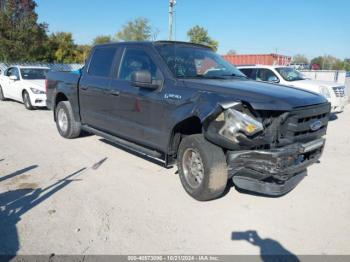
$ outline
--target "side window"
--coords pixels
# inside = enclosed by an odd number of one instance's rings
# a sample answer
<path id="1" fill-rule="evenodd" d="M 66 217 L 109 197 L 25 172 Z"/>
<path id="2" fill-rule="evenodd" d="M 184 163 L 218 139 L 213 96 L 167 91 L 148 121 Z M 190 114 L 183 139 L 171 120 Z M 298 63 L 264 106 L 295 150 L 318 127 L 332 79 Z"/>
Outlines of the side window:
<path id="1" fill-rule="evenodd" d="M 18 80 L 20 78 L 19 76 L 19 72 L 17 68 L 13 67 L 14 68 L 9 68 L 6 73 L 6 76 L 17 76 Z"/>
<path id="2" fill-rule="evenodd" d="M 260 69 L 259 69 L 257 73 L 257 77 L 256 80 L 261 81 L 269 82 L 273 82 L 273 79 L 279 78 L 269 69 L 266 69 L 262 68 Z"/>
<path id="3" fill-rule="evenodd" d="M 109 76 L 111 71 L 111 67 L 113 63 L 114 58 L 117 48 L 112 46 L 110 47 L 104 47 L 95 49 L 89 67 L 88 74 L 94 76 L 103 77 L 107 77 Z"/>
<path id="4" fill-rule="evenodd" d="M 119 79 L 126 80 L 131 80 L 131 76 L 133 72 L 143 70 L 147 70 L 151 73 L 152 79 L 153 80 L 160 80 L 161 78 L 161 74 L 155 63 L 154 63 L 152 59 L 144 50 L 135 48 L 127 48 L 124 53 L 120 67 L 119 72 Z"/>
<path id="5" fill-rule="evenodd" d="M 18 80 L 19 79 L 20 79 L 19 71 L 18 68 L 13 68 L 12 74 L 16 76 Z"/>
<path id="6" fill-rule="evenodd" d="M 256 78 L 256 74 L 253 74 L 257 71 L 255 69 L 249 68 L 243 68 L 239 70 L 249 78 L 255 80 Z"/>
<path id="7" fill-rule="evenodd" d="M 11 68 L 7 69 L 7 71 L 5 73 L 5 74 L 7 77 L 11 76 L 13 68 Z"/>

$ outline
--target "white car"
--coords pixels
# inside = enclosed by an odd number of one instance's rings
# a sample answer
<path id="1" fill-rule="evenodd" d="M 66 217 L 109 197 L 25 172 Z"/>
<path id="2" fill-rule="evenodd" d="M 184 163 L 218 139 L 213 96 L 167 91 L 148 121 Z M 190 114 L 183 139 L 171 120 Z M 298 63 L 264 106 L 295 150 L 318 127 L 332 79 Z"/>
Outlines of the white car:
<path id="1" fill-rule="evenodd" d="M 47 72 L 51 69 L 46 67 L 18 66 L 13 66 L 6 69 L 0 76 L 0 100 L 10 99 L 18 101 L 23 103 L 28 110 L 32 110 L 36 107 L 46 107 L 46 96 L 45 81 Z"/>
<path id="2" fill-rule="evenodd" d="M 338 112 L 342 112 L 345 106 L 348 102 L 348 98 L 345 93 L 345 86 L 332 82 L 311 80 L 306 78 L 303 74 L 291 67 L 281 66 L 256 65 L 252 66 L 238 66 L 237 68 L 242 72 L 249 78 L 254 80 L 268 82 L 277 83 L 283 85 L 290 86 L 310 91 L 321 94 L 331 103 L 332 111 L 333 113 Z"/>

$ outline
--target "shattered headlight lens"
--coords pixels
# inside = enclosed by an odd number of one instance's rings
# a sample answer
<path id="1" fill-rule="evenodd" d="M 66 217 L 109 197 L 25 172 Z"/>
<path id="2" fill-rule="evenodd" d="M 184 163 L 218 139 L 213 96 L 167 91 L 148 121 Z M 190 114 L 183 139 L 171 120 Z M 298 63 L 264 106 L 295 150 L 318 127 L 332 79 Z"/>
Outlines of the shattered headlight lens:
<path id="1" fill-rule="evenodd" d="M 257 120 L 250 116 L 244 113 L 238 111 L 234 109 L 230 108 L 223 112 L 223 114 L 219 115 L 220 120 L 224 120 L 224 126 L 219 130 L 219 134 L 232 141 L 237 142 L 236 135 L 243 132 L 246 136 L 251 136 L 263 130 L 263 124 Z"/>

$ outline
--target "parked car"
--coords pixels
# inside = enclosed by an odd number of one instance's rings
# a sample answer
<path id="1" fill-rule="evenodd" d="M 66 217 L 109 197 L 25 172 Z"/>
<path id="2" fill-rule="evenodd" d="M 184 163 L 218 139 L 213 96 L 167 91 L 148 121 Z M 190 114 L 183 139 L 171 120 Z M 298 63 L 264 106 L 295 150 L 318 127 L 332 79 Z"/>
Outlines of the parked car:
<path id="1" fill-rule="evenodd" d="M 211 200 L 222 195 L 230 178 L 238 188 L 270 195 L 282 195 L 293 189 L 305 176 L 307 167 L 316 162 L 320 157 L 325 144 L 324 136 L 327 128 L 330 105 L 324 97 L 315 93 L 293 88 L 249 80 L 237 69 L 206 46 L 181 42 L 162 41 L 158 42 L 128 42 L 99 45 L 94 47 L 81 74 L 58 72 L 49 72 L 47 78 L 47 105 L 52 110 L 59 134 L 66 138 L 76 138 L 84 130 L 131 149 L 162 160 L 165 166 L 169 167 L 177 163 L 181 182 L 187 193 L 197 200 Z"/>
<path id="2" fill-rule="evenodd" d="M 46 75 L 50 69 L 46 67 L 17 66 L 16 66 L 13 66 L 6 69 L 2 75 L 0 75 L 0 100 L 11 99 L 24 103 L 25 109 L 31 110 L 37 107 L 46 107 L 46 96 L 45 83 Z"/>
<path id="3" fill-rule="evenodd" d="M 303 74 L 291 67 L 281 66 L 255 65 L 250 66 L 239 66 L 238 69 L 251 79 L 259 81 L 275 83 L 282 85 L 290 86 L 311 91 L 317 93 L 322 94 L 330 102 L 332 107 L 331 112 L 342 112 L 345 106 L 348 102 L 348 98 L 345 93 L 345 86 L 332 82 L 311 80 L 306 78 Z"/>
<path id="4" fill-rule="evenodd" d="M 350 72 L 346 72 L 346 77 L 350 77 Z"/>

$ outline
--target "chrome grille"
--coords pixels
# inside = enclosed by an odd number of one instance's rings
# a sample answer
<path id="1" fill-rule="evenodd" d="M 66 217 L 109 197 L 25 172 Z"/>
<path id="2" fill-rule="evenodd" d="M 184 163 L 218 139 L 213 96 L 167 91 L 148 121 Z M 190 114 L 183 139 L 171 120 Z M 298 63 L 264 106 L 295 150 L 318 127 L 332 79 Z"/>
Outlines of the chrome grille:
<path id="1" fill-rule="evenodd" d="M 338 86 L 340 87 L 333 87 L 333 90 L 337 98 L 338 97 L 344 97 L 345 95 L 345 88 L 342 86 Z"/>

